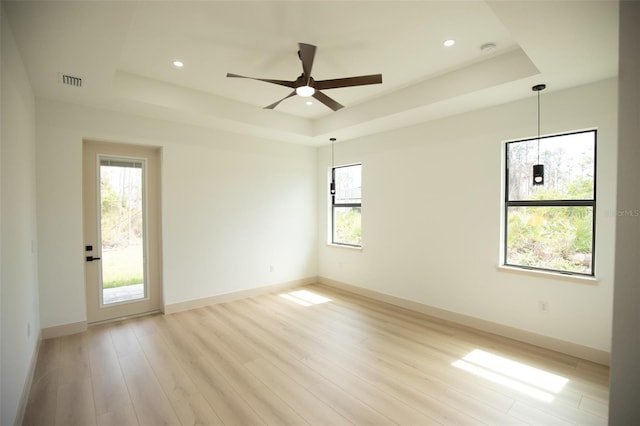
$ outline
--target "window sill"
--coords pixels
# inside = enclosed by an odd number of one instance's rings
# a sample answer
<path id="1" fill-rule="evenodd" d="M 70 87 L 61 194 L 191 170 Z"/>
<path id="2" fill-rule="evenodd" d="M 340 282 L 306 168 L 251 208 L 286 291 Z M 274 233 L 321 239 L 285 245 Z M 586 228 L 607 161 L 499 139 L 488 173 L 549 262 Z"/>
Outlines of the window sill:
<path id="1" fill-rule="evenodd" d="M 340 248 L 349 250 L 362 251 L 362 246 L 354 246 L 337 244 L 331 243 L 327 243 L 327 246 L 332 247 Z"/>
<path id="2" fill-rule="evenodd" d="M 596 285 L 599 283 L 599 279 L 594 277 L 573 275 L 546 271 L 534 270 L 527 269 L 502 265 L 497 267 L 498 272 L 514 273 L 542 278 L 560 280 L 589 285 Z"/>

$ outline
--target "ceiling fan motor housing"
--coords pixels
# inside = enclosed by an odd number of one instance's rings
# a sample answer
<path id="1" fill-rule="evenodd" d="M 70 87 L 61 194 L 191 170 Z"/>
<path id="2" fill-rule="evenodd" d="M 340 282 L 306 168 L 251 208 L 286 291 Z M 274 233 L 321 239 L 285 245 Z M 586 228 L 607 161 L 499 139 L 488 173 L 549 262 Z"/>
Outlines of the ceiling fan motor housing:
<path id="1" fill-rule="evenodd" d="M 227 73 L 227 77 L 242 78 L 246 78 L 276 84 L 294 89 L 291 93 L 283 98 L 264 108 L 267 109 L 273 109 L 282 101 L 296 95 L 304 97 L 312 96 L 325 105 L 335 111 L 343 108 L 343 105 L 321 92 L 321 90 L 383 83 L 381 74 L 341 78 L 337 79 L 315 81 L 311 76 L 311 72 L 315 56 L 316 46 L 299 42 L 298 56 L 302 63 L 303 73 L 294 81 L 266 79 L 241 76 L 236 74 Z"/>

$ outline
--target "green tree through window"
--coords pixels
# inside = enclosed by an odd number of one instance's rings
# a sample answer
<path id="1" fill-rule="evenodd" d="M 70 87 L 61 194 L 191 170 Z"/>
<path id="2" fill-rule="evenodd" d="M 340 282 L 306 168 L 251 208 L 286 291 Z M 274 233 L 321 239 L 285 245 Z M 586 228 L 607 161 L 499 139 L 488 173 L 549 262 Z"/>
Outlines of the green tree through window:
<path id="1" fill-rule="evenodd" d="M 359 247 L 362 245 L 361 226 L 361 176 L 362 164 L 355 165 L 336 167 L 332 169 L 332 178 L 335 183 L 336 193 L 332 197 L 332 243 Z"/>
<path id="2" fill-rule="evenodd" d="M 504 261 L 505 265 L 575 274 L 594 275 L 595 221 L 596 130 L 543 137 L 539 141 L 540 163 L 545 164 L 545 184 L 536 187 L 532 183 L 532 168 L 538 161 L 538 138 L 506 143 L 505 238 Z"/>

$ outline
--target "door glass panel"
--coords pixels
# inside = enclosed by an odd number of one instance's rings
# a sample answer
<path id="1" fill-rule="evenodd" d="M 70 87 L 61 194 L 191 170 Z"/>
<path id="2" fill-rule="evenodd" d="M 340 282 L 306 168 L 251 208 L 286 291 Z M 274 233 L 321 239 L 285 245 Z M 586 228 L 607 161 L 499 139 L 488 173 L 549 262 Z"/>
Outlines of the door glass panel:
<path id="1" fill-rule="evenodd" d="M 106 305 L 146 298 L 144 222 L 145 218 L 144 187 L 144 162 L 137 160 L 106 158 L 101 156 L 99 169 L 100 183 L 100 232 L 102 263 L 101 273 L 102 291 L 102 304 Z"/>

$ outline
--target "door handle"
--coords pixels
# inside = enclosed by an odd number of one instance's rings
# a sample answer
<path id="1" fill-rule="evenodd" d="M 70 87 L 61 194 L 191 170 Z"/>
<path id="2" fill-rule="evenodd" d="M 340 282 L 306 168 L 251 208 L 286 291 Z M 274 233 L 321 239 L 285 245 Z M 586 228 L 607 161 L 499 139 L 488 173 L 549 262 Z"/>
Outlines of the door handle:
<path id="1" fill-rule="evenodd" d="M 98 260 L 102 259 L 100 257 L 86 256 L 86 261 L 89 262 L 97 260 Z"/>

